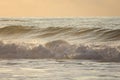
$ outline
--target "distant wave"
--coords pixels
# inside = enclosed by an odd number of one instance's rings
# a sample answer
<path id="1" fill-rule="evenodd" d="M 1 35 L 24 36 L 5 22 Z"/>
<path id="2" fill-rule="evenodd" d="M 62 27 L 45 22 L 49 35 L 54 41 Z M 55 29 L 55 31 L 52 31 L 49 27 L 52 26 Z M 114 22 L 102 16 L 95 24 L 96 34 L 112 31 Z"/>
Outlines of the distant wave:
<path id="1" fill-rule="evenodd" d="M 26 36 L 30 36 L 30 38 L 49 38 L 58 36 L 60 40 L 61 39 L 68 38 L 79 39 L 77 40 L 82 39 L 91 39 L 101 41 L 113 41 L 120 40 L 120 29 L 110 29 L 94 28 L 89 28 L 73 27 L 49 27 L 43 28 L 45 27 L 39 28 L 41 27 L 28 26 L 12 25 L 14 26 L 9 26 L 1 27 L 0 30 L 0 36 L 9 37 L 7 36 L 18 37 L 19 39 L 18 35 L 22 37 L 21 38 L 26 35 Z"/>
<path id="2" fill-rule="evenodd" d="M 0 33 L 1 35 L 5 35 L 8 36 L 6 35 L 10 36 L 9 35 L 22 34 L 27 33 L 33 30 L 31 29 L 33 28 L 29 28 L 24 26 L 8 26 L 0 28 Z"/>
<path id="3" fill-rule="evenodd" d="M 32 48 L 29 48 L 29 46 L 24 46 L 13 43 L 5 44 L 4 42 L 0 42 L 0 58 L 3 59 L 17 59 L 15 58 L 20 59 L 44 59 L 48 58 L 53 59 L 83 59 L 90 60 L 107 61 L 120 61 L 120 45 L 116 46 L 111 46 L 103 44 L 102 45 L 94 44 L 89 45 L 81 44 L 77 46 L 78 45 L 73 45 L 66 41 L 62 40 L 55 40 L 57 41 L 52 41 L 47 43 L 44 45 L 39 44 L 39 46 L 36 46 Z"/>

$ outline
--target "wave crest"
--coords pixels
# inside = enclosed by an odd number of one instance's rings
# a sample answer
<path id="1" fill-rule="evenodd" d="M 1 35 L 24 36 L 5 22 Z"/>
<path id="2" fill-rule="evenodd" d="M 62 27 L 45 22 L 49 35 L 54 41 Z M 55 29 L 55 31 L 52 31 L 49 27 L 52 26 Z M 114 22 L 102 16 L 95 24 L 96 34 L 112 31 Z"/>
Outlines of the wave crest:
<path id="1" fill-rule="evenodd" d="M 12 35 L 11 36 L 18 34 L 22 35 L 31 31 L 32 31 L 32 26 L 31 28 L 29 27 L 22 26 L 18 25 L 20 26 L 8 26 L 0 28 L 0 35 L 4 35 L 8 36 Z"/>
<path id="2" fill-rule="evenodd" d="M 38 58 L 42 59 L 44 58 L 61 59 L 86 59 L 91 60 L 108 61 L 120 61 L 120 45 L 116 46 L 100 45 L 94 44 L 88 45 L 80 44 L 79 46 L 75 45 L 72 45 L 67 42 L 63 40 L 55 40 L 57 41 L 52 41 L 45 44 L 46 45 L 41 45 L 41 44 L 38 46 L 31 48 L 29 48 L 25 46 L 21 46 L 14 43 L 12 44 L 5 44 L 2 42 L 0 42 L 0 58 L 5 59 L 17 59 L 15 58 L 20 59 L 22 58 L 27 59 L 34 59 Z"/>
<path id="3" fill-rule="evenodd" d="M 29 37 L 27 38 L 34 39 L 32 38 L 42 39 L 46 38 L 50 39 L 49 38 L 54 40 L 54 38 L 60 39 L 64 39 L 65 38 L 69 40 L 70 39 L 79 40 L 83 39 L 90 40 L 105 41 L 116 41 L 120 40 L 120 29 L 109 29 L 95 28 L 91 28 L 75 27 L 40 27 L 42 28 L 38 27 L 37 28 L 33 26 L 33 27 L 28 26 L 12 25 L 10 26 L 8 26 L 0 28 L 0 36 L 4 37 L 8 37 L 12 36 L 14 39 L 14 37 L 17 38 L 25 38 L 25 35 Z M 20 36 L 22 37 L 19 37 Z"/>

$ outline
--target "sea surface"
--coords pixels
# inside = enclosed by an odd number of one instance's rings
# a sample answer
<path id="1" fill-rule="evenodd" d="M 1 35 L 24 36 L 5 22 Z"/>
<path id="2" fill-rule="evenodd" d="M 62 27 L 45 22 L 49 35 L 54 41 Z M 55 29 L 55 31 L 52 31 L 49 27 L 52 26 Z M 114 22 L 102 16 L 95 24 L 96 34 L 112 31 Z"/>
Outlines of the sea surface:
<path id="1" fill-rule="evenodd" d="M 0 18 L 0 79 L 3 80 L 119 80 L 120 78 L 120 68 L 119 70 L 120 64 L 120 17 L 92 17 L 86 18 L 83 17 L 79 18 Z"/>
<path id="2" fill-rule="evenodd" d="M 17 60 L 19 59 L 15 59 L 13 60 L 1 60 L 0 63 L 0 80 L 119 80 L 120 78 L 120 63 L 111 62 L 98 62 L 86 60 L 56 60 L 48 59 L 50 60 L 44 59 L 23 59 Z"/>

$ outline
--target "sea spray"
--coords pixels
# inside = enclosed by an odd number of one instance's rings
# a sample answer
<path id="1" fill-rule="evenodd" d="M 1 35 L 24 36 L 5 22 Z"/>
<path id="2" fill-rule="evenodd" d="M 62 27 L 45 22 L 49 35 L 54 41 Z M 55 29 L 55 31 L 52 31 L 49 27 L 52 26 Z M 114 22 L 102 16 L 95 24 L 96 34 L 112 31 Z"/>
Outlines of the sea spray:
<path id="1" fill-rule="evenodd" d="M 91 60 L 108 61 L 120 61 L 120 45 L 118 46 L 101 45 L 92 44 L 88 45 L 80 44 L 79 46 L 77 45 L 70 44 L 70 43 L 63 40 L 55 40 L 57 41 L 52 41 L 47 43 L 44 45 L 38 44 L 40 45 L 32 48 L 26 48 L 29 46 L 21 46 L 14 43 L 10 44 L 5 44 L 1 42 L 0 45 L 0 58 L 11 59 L 21 59 L 19 58 L 28 59 L 39 59 L 37 58 L 42 59 L 48 58 L 57 59 L 86 59 Z"/>
<path id="2" fill-rule="evenodd" d="M 94 18 L 90 17 L 92 18 L 0 18 L 0 58 L 9 59 L 83 59 L 88 60 L 107 61 L 120 61 L 120 18 L 112 17 Z"/>

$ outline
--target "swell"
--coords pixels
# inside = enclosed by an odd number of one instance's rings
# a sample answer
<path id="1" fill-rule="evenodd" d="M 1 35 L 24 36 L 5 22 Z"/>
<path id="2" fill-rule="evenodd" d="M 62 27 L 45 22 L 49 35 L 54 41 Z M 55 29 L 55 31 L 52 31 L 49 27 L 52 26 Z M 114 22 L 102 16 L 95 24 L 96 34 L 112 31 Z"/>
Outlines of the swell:
<path id="1" fill-rule="evenodd" d="M 105 61 L 109 61 L 113 62 L 114 61 L 118 61 L 119 63 L 120 59 L 120 45 L 115 46 L 111 46 L 107 44 L 108 45 L 104 44 L 91 44 L 87 45 L 83 44 L 77 45 L 73 45 L 66 41 L 62 40 L 58 40 L 54 41 L 48 42 L 43 45 L 39 44 L 38 46 L 33 46 L 35 47 L 29 48 L 28 44 L 27 46 L 19 45 L 15 43 L 13 43 L 5 44 L 4 42 L 0 42 L 0 58 L 3 59 L 49 59 L 47 58 L 52 59 L 83 59 L 90 60 Z"/>
<path id="2" fill-rule="evenodd" d="M 21 36 L 21 38 L 23 37 L 24 39 L 25 35 L 27 36 L 31 36 L 28 38 L 47 38 L 56 37 L 56 36 L 60 38 L 58 39 L 68 38 L 79 39 L 77 40 L 82 39 L 86 39 L 90 40 L 89 39 L 101 41 L 113 41 L 120 40 L 120 29 L 110 29 L 96 28 L 92 28 L 88 27 L 90 28 L 78 27 L 45 27 L 47 28 L 42 27 L 38 27 L 32 26 L 33 27 L 29 26 L 13 25 L 12 26 L 8 26 L 2 27 L 0 29 L 0 36 L 9 37 L 7 36 L 17 37 Z"/>
<path id="3" fill-rule="evenodd" d="M 31 31 L 32 31 L 32 27 L 20 26 L 21 25 L 17 26 L 8 26 L 0 28 L 0 35 L 7 35 L 5 36 L 9 35 L 7 36 L 12 35 L 21 34 L 21 35 L 25 33 L 27 33 Z"/>

